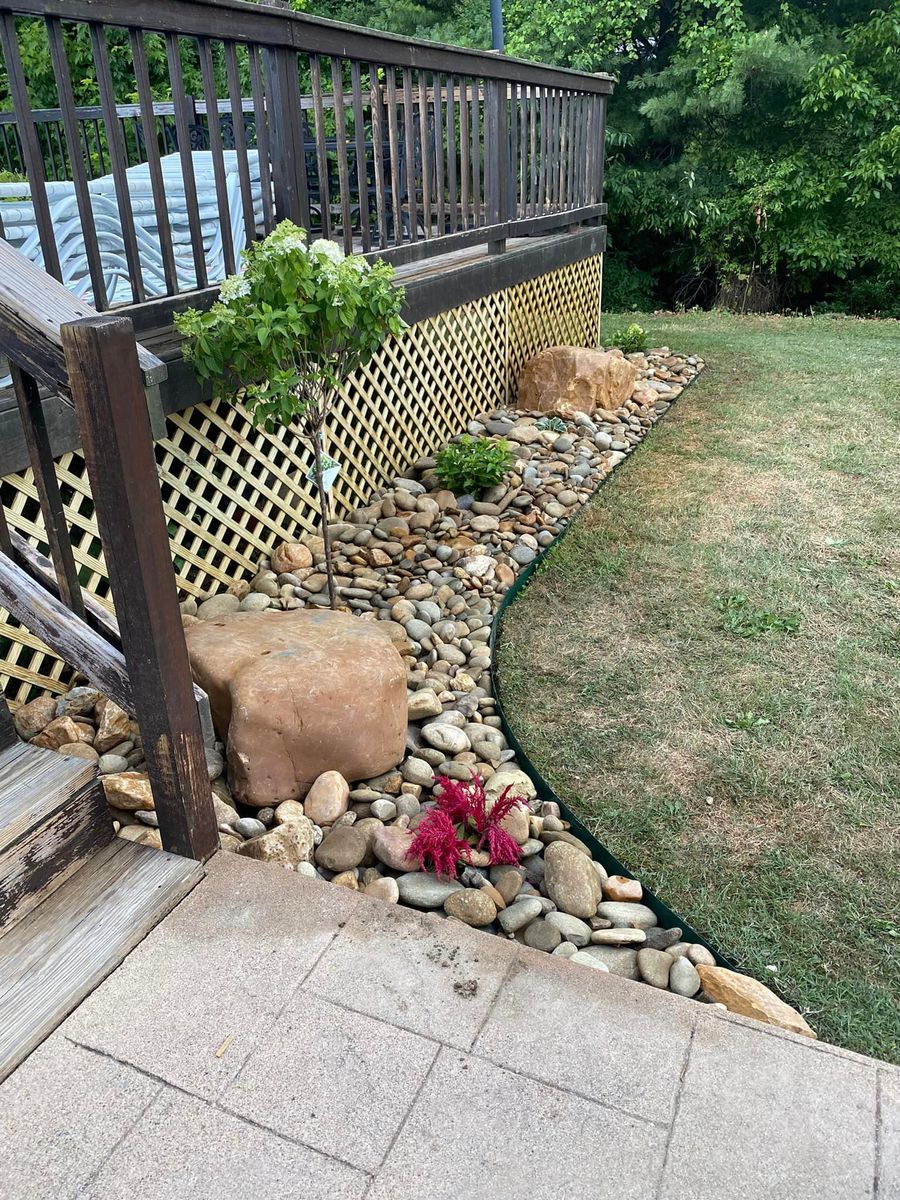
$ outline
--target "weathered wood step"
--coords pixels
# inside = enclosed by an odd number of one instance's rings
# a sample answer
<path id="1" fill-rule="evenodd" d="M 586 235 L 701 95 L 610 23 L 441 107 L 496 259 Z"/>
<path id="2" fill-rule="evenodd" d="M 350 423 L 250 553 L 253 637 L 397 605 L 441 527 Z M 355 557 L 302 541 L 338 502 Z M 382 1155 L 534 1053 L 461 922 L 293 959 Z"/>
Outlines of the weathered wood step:
<path id="1" fill-rule="evenodd" d="M 126 956 L 161 919 L 200 881 L 204 873 L 201 864 L 116 837 L 14 927 L 0 935 L 0 1081 L 7 1076 Z"/>
<path id="2" fill-rule="evenodd" d="M 48 896 L 113 837 L 112 823 L 94 765 L 80 758 L 64 756 L 53 751 L 15 742 L 0 753 L 0 929 L 6 930 Z"/>

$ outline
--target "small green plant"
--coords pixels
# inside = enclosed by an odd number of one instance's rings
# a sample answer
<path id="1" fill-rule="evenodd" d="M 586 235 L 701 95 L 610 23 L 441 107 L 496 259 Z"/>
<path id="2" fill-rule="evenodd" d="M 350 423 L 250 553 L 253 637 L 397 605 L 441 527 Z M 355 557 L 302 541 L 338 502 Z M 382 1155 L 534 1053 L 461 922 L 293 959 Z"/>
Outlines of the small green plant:
<path id="1" fill-rule="evenodd" d="M 723 616 L 723 630 L 741 638 L 752 638 L 761 636 L 767 633 L 795 633 L 799 627 L 799 617 L 795 615 L 782 615 L 763 610 L 752 610 L 747 596 L 741 593 L 735 593 L 728 596 L 718 596 L 715 603 Z"/>
<path id="2" fill-rule="evenodd" d="M 639 324 L 632 322 L 623 330 L 616 331 L 609 340 L 609 345 L 620 348 L 624 354 L 638 353 L 646 350 L 648 345 L 648 336 L 645 330 Z"/>
<path id="3" fill-rule="evenodd" d="M 459 440 L 448 444 L 436 455 L 436 472 L 441 483 L 457 495 L 468 494 L 475 496 L 501 482 L 510 464 L 511 456 L 509 444 L 504 439 L 475 438 L 464 434 Z"/>
<path id="4" fill-rule="evenodd" d="M 345 256 L 338 244 L 323 238 L 308 244 L 306 231 L 284 220 L 262 241 L 251 245 L 244 253 L 244 272 L 223 282 L 218 301 L 206 312 L 189 309 L 174 320 L 184 339 L 184 352 L 199 378 L 211 381 L 215 395 L 243 403 L 257 423 L 270 432 L 277 426 L 295 426 L 312 451 L 314 475 L 320 500 L 321 525 L 331 606 L 337 605 L 328 524 L 328 489 L 323 477 L 324 459 L 323 430 L 346 376 L 370 359 L 389 334 L 399 334 L 405 326 L 399 314 L 405 294 L 393 285 L 393 268 L 384 262 L 371 263 L 359 256 Z"/>
<path id="5" fill-rule="evenodd" d="M 567 427 L 565 422 L 560 417 L 541 417 L 535 424 L 535 428 L 542 430 L 551 430 L 563 434 L 566 432 Z"/>
<path id="6" fill-rule="evenodd" d="M 740 712 L 731 717 L 725 717 L 725 725 L 729 728 L 751 732 L 771 724 L 770 719 L 749 710 L 744 712 Z"/>

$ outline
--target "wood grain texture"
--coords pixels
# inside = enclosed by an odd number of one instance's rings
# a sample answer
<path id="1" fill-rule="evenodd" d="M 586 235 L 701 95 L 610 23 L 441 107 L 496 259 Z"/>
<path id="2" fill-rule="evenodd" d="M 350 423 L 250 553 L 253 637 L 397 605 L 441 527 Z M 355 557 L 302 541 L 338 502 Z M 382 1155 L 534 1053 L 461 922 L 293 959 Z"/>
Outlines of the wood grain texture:
<path id="1" fill-rule="evenodd" d="M 35 909 L 0 937 L 0 1082 L 78 1005 L 203 877 L 203 870 L 194 862 L 115 837 Z"/>
<path id="2" fill-rule="evenodd" d="M 218 850 L 218 838 L 201 732 L 183 631 L 150 426 L 141 385 L 133 327 L 125 317 L 99 316 L 64 326 L 61 332 L 96 512 L 134 703 L 133 710 L 140 728 L 164 848 L 203 860 Z"/>
<path id="3" fill-rule="evenodd" d="M 6 931 L 47 897 L 113 837 L 112 822 L 101 785 L 96 781 L 94 764 L 21 743 L 0 755 L 0 783 L 3 815 L 0 819 L 0 926 Z"/>

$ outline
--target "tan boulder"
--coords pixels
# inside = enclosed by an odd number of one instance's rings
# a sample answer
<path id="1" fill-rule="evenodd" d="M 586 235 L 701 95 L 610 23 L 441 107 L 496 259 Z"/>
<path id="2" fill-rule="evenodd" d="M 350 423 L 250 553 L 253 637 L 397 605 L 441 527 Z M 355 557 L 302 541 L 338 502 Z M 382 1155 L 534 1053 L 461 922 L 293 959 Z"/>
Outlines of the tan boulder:
<path id="1" fill-rule="evenodd" d="M 528 411 L 551 412 L 570 417 L 580 412 L 590 415 L 597 409 L 615 410 L 630 397 L 637 378 L 637 368 L 622 357 L 611 352 L 572 346 L 555 346 L 542 351 L 527 362 L 519 375 L 517 407 Z"/>
<path id="2" fill-rule="evenodd" d="M 703 990 L 714 1000 L 723 1004 L 731 1012 L 782 1028 L 794 1033 L 815 1039 L 817 1035 L 800 1014 L 757 980 L 718 966 L 712 966 L 701 963 L 695 968 L 699 973 Z"/>
<path id="3" fill-rule="evenodd" d="M 271 558 L 272 570 L 278 574 L 291 573 L 313 566 L 313 556 L 311 551 L 305 544 L 282 542 L 273 552 Z"/>
<path id="4" fill-rule="evenodd" d="M 583 919 L 596 915 L 601 893 L 601 881 L 590 859 L 579 850 L 564 842 L 553 842 L 546 848 L 544 883 L 547 895 L 563 913 Z"/>
<path id="5" fill-rule="evenodd" d="M 264 834 L 245 842 L 237 851 L 240 855 L 253 858 L 260 861 L 295 867 L 301 862 L 311 862 L 314 842 L 312 822 L 305 818 L 300 819 L 282 824 Z"/>
<path id="6" fill-rule="evenodd" d="M 237 800 L 256 807 L 276 806 L 285 800 L 302 800 L 318 776 L 333 770 L 349 780 L 370 779 L 396 766 L 403 757 L 407 724 L 406 675 L 403 661 L 377 622 L 366 622 L 343 613 L 310 609 L 281 612 L 241 612 L 203 622 L 186 630 L 186 639 L 196 680 L 209 696 L 215 728 L 226 743 L 233 793 Z"/>
<path id="7" fill-rule="evenodd" d="M 32 739 L 32 744 L 42 748 L 57 750 L 62 746 L 81 741 L 90 744 L 93 740 L 94 734 L 93 730 L 67 716 L 61 716 L 51 721 L 37 736 Z"/>

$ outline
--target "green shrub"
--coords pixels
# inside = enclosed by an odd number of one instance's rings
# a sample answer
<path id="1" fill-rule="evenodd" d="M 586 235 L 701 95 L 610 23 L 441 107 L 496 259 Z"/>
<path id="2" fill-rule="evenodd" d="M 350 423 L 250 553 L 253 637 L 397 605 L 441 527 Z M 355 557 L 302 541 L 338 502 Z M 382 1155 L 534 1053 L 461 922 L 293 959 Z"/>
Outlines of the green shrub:
<path id="1" fill-rule="evenodd" d="M 450 443 L 438 453 L 436 469 L 439 481 L 457 495 L 468 494 L 477 496 L 483 491 L 500 483 L 509 467 L 511 456 L 509 444 L 505 441 L 464 435 L 458 441 Z"/>
<path id="2" fill-rule="evenodd" d="M 223 281 L 217 302 L 206 312 L 190 309 L 175 317 L 175 326 L 184 338 L 184 354 L 201 380 L 211 381 L 215 395 L 243 403 L 256 423 L 270 432 L 279 426 L 293 427 L 311 449 L 321 511 L 321 525 L 332 608 L 336 602 L 328 523 L 328 486 L 325 481 L 324 427 L 345 379 L 354 369 L 367 362 L 390 334 L 398 335 L 405 326 L 399 314 L 405 293 L 393 285 L 394 269 L 384 261 L 371 264 L 360 256 L 346 256 L 337 244 L 322 238 L 309 244 L 305 230 L 283 220 L 263 241 L 251 244 L 243 253 L 243 272 Z"/>
<path id="3" fill-rule="evenodd" d="M 631 323 L 623 330 L 618 330 L 606 341 L 607 345 L 620 348 L 624 354 L 636 353 L 646 351 L 648 344 L 648 337 L 646 331 L 636 323 Z"/>
<path id="4" fill-rule="evenodd" d="M 658 306 L 656 295 L 657 287 L 656 281 L 650 273 L 633 266 L 619 254 L 609 252 L 604 256 L 603 273 L 603 305 L 606 310 L 612 312 L 649 312 Z"/>

